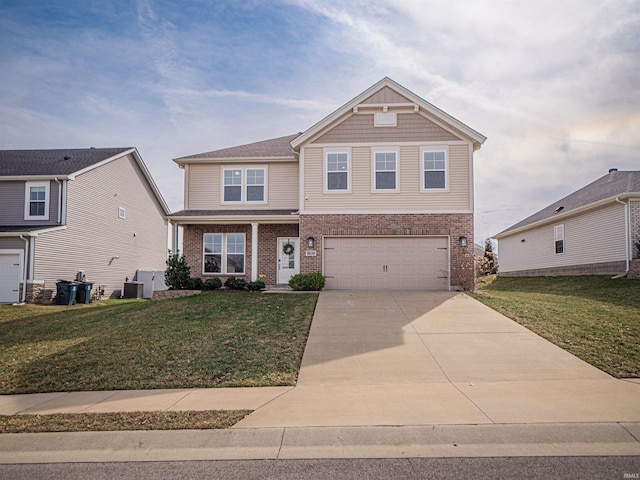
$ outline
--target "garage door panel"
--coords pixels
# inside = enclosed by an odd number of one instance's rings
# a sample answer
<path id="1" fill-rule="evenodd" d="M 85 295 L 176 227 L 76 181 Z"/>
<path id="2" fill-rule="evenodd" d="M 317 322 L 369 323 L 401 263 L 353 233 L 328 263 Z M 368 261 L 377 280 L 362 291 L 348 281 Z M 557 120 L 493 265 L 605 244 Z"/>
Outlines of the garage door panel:
<path id="1" fill-rule="evenodd" d="M 324 273 L 327 278 L 327 289 L 391 289 L 414 290 L 448 290 L 449 286 L 448 271 L 449 267 L 448 248 L 448 237 L 325 237 Z"/>
<path id="2" fill-rule="evenodd" d="M 21 273 L 20 254 L 0 254 L 0 303 L 14 303 L 19 301 L 20 271 Z"/>

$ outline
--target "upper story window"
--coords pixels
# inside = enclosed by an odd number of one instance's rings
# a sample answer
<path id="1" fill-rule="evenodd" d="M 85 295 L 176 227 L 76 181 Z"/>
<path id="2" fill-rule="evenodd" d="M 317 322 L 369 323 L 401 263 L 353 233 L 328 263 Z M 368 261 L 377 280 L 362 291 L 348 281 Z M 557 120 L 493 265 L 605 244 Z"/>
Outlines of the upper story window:
<path id="1" fill-rule="evenodd" d="M 247 201 L 252 201 L 263 202 L 265 198 L 265 169 L 246 169 L 246 197 Z"/>
<path id="2" fill-rule="evenodd" d="M 383 151 L 373 151 L 373 176 L 372 180 L 373 184 L 373 191 L 383 192 L 398 191 L 398 155 L 397 151 Z"/>
<path id="3" fill-rule="evenodd" d="M 555 250 L 555 254 L 560 254 L 564 253 L 564 225 L 554 226 L 554 236 Z"/>
<path id="4" fill-rule="evenodd" d="M 327 152 L 325 160 L 325 191 L 336 192 L 348 192 L 350 189 L 350 156 L 348 151 L 335 151 L 333 152 Z"/>
<path id="5" fill-rule="evenodd" d="M 224 168 L 223 171 L 222 203 L 241 203 L 266 202 L 266 168 Z"/>
<path id="6" fill-rule="evenodd" d="M 49 220 L 49 194 L 50 182 L 26 182 L 25 187 L 25 205 L 24 220 Z"/>
<path id="7" fill-rule="evenodd" d="M 446 190 L 448 185 L 447 172 L 447 151 L 444 149 L 433 150 L 429 149 L 423 149 L 422 154 L 422 190 Z"/>

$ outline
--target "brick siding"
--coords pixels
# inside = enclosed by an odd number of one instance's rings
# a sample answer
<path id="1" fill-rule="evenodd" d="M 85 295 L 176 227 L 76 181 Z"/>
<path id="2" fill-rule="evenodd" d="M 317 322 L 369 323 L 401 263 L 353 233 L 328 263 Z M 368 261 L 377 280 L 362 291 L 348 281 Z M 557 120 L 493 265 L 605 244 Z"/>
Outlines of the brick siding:
<path id="1" fill-rule="evenodd" d="M 379 235 L 396 236 L 450 236 L 451 240 L 450 262 L 451 266 L 451 286 L 471 291 L 475 288 L 475 274 L 473 252 L 473 214 L 419 214 L 339 215 L 300 215 L 301 257 L 301 273 L 322 271 L 322 236 L 375 236 Z M 307 250 L 306 239 L 312 235 L 316 240 L 316 256 L 306 257 L 303 252 Z M 467 236 L 467 247 L 460 247 L 458 240 L 460 236 Z"/>

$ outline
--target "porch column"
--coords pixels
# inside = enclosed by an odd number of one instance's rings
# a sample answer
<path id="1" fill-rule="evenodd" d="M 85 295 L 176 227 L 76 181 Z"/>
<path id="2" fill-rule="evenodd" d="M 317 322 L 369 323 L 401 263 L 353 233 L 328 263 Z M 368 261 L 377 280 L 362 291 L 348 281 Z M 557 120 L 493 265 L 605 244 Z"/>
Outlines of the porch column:
<path id="1" fill-rule="evenodd" d="M 252 231 L 252 245 L 251 268 L 251 281 L 256 281 L 258 278 L 258 223 L 251 223 Z"/>

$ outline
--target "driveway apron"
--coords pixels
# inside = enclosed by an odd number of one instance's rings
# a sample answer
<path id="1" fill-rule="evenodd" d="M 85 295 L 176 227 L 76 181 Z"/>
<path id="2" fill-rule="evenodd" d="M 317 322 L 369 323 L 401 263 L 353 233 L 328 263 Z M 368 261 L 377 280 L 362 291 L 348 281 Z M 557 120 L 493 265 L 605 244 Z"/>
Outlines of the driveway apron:
<path id="1" fill-rule="evenodd" d="M 297 386 L 261 407 L 237 424 L 235 428 L 317 426 L 391 425 L 640 421 L 640 384 L 614 379 L 463 293 L 451 292 L 351 291 L 324 291 L 319 297 L 301 367 Z"/>

